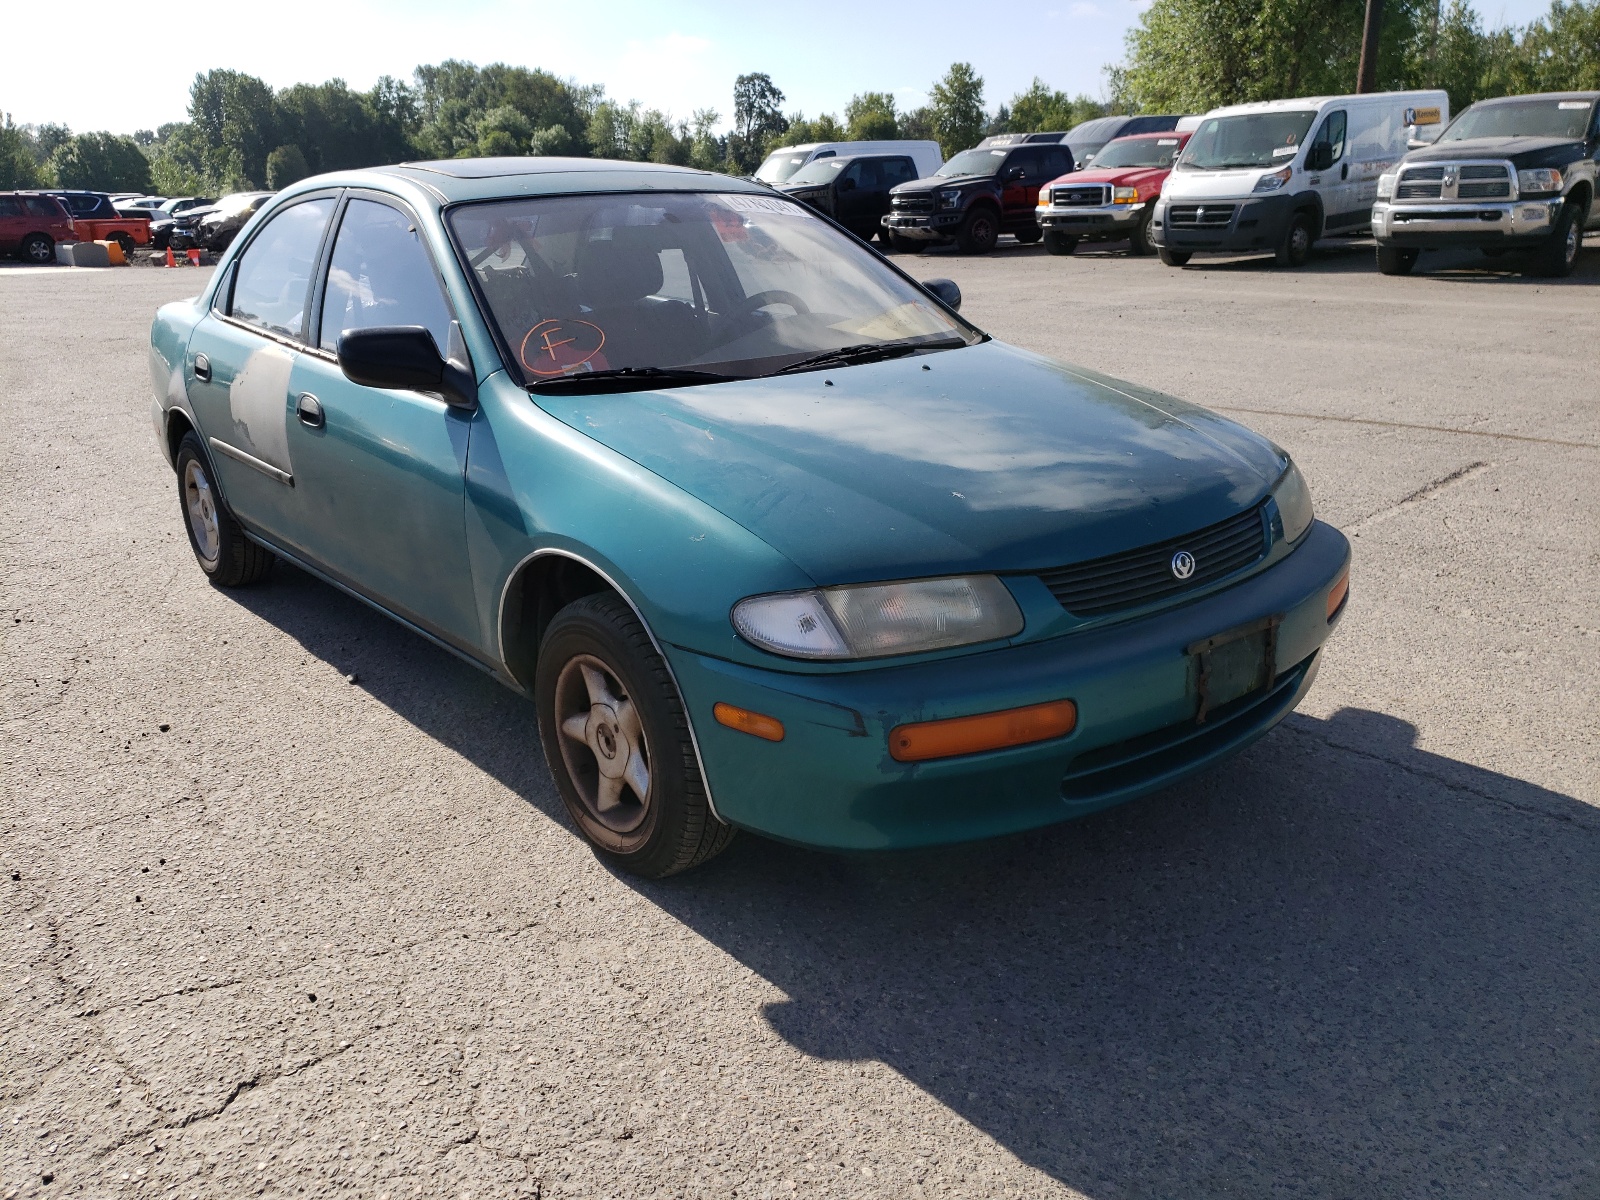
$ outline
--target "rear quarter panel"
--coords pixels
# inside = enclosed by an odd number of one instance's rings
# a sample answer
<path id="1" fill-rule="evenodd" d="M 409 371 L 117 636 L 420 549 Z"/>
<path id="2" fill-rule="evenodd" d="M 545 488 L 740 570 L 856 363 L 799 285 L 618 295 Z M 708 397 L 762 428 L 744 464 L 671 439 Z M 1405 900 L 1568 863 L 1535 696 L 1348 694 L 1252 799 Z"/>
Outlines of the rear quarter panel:
<path id="1" fill-rule="evenodd" d="M 186 390 L 185 371 L 186 350 L 194 325 L 202 310 L 200 297 L 162 305 L 157 311 L 151 327 L 148 360 L 152 390 L 152 417 L 158 442 L 170 465 L 174 459 L 169 434 L 173 409 L 181 410 L 192 424 L 198 426 L 190 409 Z"/>

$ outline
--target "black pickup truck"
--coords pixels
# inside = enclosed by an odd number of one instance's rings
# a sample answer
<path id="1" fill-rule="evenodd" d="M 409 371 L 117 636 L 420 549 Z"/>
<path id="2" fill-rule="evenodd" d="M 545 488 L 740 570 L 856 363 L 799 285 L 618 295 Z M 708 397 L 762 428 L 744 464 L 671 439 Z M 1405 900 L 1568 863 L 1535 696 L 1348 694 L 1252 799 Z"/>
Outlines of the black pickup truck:
<path id="1" fill-rule="evenodd" d="M 1410 273 L 1423 250 L 1473 246 L 1491 255 L 1528 250 L 1528 270 L 1538 275 L 1565 276 L 1573 270 L 1585 230 L 1600 228 L 1600 206 L 1595 203 L 1597 177 L 1600 173 L 1600 92 L 1586 91 L 1506 97 L 1475 103 L 1458 115 L 1431 146 L 1413 149 L 1378 181 L 1371 222 L 1380 272 L 1396 276 Z"/>
<path id="2" fill-rule="evenodd" d="M 979 146 L 956 154 L 931 177 L 901 184 L 890 191 L 890 211 L 882 220 L 894 250 L 910 253 L 929 245 L 955 242 L 964 253 L 986 253 L 993 249 L 1001 233 L 1011 233 L 1022 243 L 1037 242 L 1043 235 L 1035 211 L 1040 187 L 1073 170 L 1072 152 L 1064 143 Z"/>

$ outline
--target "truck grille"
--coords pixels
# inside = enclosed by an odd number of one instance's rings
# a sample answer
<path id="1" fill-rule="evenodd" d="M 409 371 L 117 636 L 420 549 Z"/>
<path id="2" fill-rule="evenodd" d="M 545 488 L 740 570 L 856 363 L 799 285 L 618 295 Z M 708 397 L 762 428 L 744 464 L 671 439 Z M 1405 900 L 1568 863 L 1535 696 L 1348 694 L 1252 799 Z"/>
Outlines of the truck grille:
<path id="1" fill-rule="evenodd" d="M 891 205 L 894 211 L 906 213 L 928 213 L 933 211 L 933 200 L 931 195 L 896 195 L 891 198 Z"/>
<path id="2" fill-rule="evenodd" d="M 1444 171 L 1443 167 L 1411 168 L 1403 172 L 1396 189 L 1396 200 L 1414 199 L 1440 199 Z"/>
<path id="3" fill-rule="evenodd" d="M 1236 206 L 1211 204 L 1201 205 L 1183 205 L 1173 204 L 1167 211 L 1166 220 L 1169 225 L 1196 228 L 1224 228 L 1232 221 Z"/>
<path id="4" fill-rule="evenodd" d="M 1197 588 L 1227 576 L 1259 560 L 1267 552 L 1262 504 L 1188 535 L 1127 552 L 1042 572 L 1039 577 L 1068 612 L 1081 617 L 1097 616 L 1143 605 Z M 1172 557 L 1185 550 L 1195 559 L 1191 577 L 1179 580 L 1172 572 Z"/>
<path id="5" fill-rule="evenodd" d="M 1470 166 L 1461 167 L 1457 196 L 1462 199 L 1510 199 L 1510 179 L 1506 168 L 1494 165 Z"/>
<path id="6" fill-rule="evenodd" d="M 1481 164 L 1456 167 L 1436 166 L 1410 168 L 1403 172 L 1396 188 L 1395 200 L 1484 199 L 1509 199 L 1511 195 L 1510 177 L 1507 167 L 1493 164 Z M 1449 181 L 1450 177 L 1456 180 L 1453 193 Z"/>
<path id="7" fill-rule="evenodd" d="M 1102 186 L 1055 187 L 1051 193 L 1051 204 L 1060 207 L 1099 207 L 1109 203 L 1108 189 Z"/>

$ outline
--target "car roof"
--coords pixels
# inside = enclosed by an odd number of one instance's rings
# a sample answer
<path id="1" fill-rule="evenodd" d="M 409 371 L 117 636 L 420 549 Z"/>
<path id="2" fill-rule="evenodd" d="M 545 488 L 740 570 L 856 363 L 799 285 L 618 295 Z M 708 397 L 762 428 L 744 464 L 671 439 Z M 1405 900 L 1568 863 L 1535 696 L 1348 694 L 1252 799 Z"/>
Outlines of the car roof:
<path id="1" fill-rule="evenodd" d="M 1217 107 L 1203 114 L 1205 118 L 1273 112 L 1318 110 L 1331 103 L 1337 102 L 1345 104 L 1434 100 L 1447 95 L 1442 89 L 1417 89 L 1408 91 L 1379 92 L 1360 94 L 1337 94 L 1277 99 Z"/>
<path id="2" fill-rule="evenodd" d="M 303 180 L 286 190 L 286 194 L 331 187 L 370 187 L 422 196 L 439 205 L 478 200 L 547 195 L 595 194 L 652 191 L 715 191 L 773 195 L 766 185 L 716 173 L 664 164 L 541 156 L 463 159 L 416 162 L 326 174 Z"/>
<path id="3" fill-rule="evenodd" d="M 1167 130 L 1165 131 L 1151 131 L 1122 135 L 1118 136 L 1107 143 L 1136 140 L 1187 138 L 1193 135 L 1191 130 Z"/>
<path id="4" fill-rule="evenodd" d="M 1484 106 L 1528 100 L 1582 100 L 1592 102 L 1600 98 L 1600 91 L 1565 91 L 1502 96 L 1476 101 L 1471 107 Z"/>

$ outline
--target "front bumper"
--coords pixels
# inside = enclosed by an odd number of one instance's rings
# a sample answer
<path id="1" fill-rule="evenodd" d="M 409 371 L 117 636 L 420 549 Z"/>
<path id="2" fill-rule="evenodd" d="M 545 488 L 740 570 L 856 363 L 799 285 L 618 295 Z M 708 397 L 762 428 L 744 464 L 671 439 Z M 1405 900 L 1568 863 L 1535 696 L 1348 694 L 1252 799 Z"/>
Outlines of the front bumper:
<path id="1" fill-rule="evenodd" d="M 1299 703 L 1314 679 L 1319 651 L 1331 632 L 1326 597 L 1350 562 L 1349 544 L 1340 532 L 1319 522 L 1289 556 L 1230 588 L 1148 617 L 1041 642 L 908 666 L 806 675 L 750 668 L 675 647 L 666 648 L 696 731 L 714 803 L 722 819 L 767 835 L 815 846 L 860 849 L 917 846 L 994 836 L 1078 817 L 1166 786 L 1237 751 L 1269 730 Z M 1056 741 L 917 764 L 898 763 L 888 754 L 888 732 L 899 724 L 1000 710 L 1067 698 L 1078 704 L 1078 726 Z M 1186 646 L 1272 615 L 1279 616 L 1274 684 L 1195 724 L 1197 698 Z M 779 718 L 787 730 L 782 742 L 770 743 L 716 724 L 711 709 L 720 701 Z"/>
<path id="2" fill-rule="evenodd" d="M 1133 230 L 1147 207 L 1145 202 L 1134 204 L 1120 204 L 1091 207 L 1061 206 L 1042 206 L 1036 209 L 1037 221 L 1046 232 L 1057 232 L 1085 238 L 1104 236 L 1125 237 Z"/>
<path id="3" fill-rule="evenodd" d="M 913 239 L 934 241 L 953 239 L 966 215 L 965 210 L 948 210 L 929 213 L 891 213 L 881 218 L 882 226 L 897 235 Z"/>
<path id="4" fill-rule="evenodd" d="M 1564 202 L 1559 198 L 1486 203 L 1425 201 L 1400 204 L 1380 201 L 1373 205 L 1372 234 L 1380 244 L 1425 248 L 1535 245 L 1550 235 Z"/>
<path id="5" fill-rule="evenodd" d="M 1172 250 L 1190 252 L 1276 249 L 1283 240 L 1294 205 L 1294 197 L 1279 193 L 1235 199 L 1196 201 L 1173 199 L 1165 195 L 1159 200 L 1152 220 L 1151 239 L 1156 245 Z M 1173 224 L 1167 215 L 1175 207 L 1205 210 L 1198 224 Z"/>

